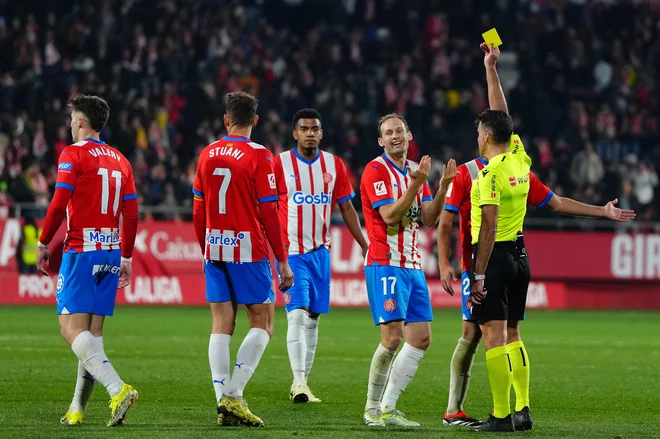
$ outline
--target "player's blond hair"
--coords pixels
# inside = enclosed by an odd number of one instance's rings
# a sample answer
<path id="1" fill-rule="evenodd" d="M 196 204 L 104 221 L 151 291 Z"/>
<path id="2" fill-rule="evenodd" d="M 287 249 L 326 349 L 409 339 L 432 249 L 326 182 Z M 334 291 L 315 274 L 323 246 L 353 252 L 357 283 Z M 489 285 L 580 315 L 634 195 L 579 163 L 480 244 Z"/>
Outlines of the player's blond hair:
<path id="1" fill-rule="evenodd" d="M 383 124 L 387 121 L 391 119 L 398 119 L 402 121 L 405 127 L 406 131 L 409 131 L 409 127 L 407 122 L 405 118 L 401 115 L 397 113 L 390 113 L 385 115 L 379 119 L 378 127 L 378 131 L 379 137 L 381 134 L 381 128 Z"/>

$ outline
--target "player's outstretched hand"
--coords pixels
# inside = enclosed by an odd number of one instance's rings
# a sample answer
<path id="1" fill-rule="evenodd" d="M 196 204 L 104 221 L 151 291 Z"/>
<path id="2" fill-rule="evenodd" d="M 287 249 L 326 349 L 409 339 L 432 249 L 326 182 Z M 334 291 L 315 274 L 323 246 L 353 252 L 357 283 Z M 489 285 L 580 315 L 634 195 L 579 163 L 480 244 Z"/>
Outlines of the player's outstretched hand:
<path id="1" fill-rule="evenodd" d="M 491 43 L 489 47 L 488 43 L 482 42 L 480 47 L 484 52 L 484 67 L 495 67 L 497 61 L 500 55 L 500 51 L 498 47 Z"/>
<path id="2" fill-rule="evenodd" d="M 487 292 L 485 288 L 483 279 L 478 281 L 474 281 L 471 286 L 471 294 L 469 300 L 472 305 L 477 304 L 481 304 L 483 300 L 487 296 Z"/>
<path id="3" fill-rule="evenodd" d="M 430 174 L 431 164 L 431 160 L 430 156 L 426 155 L 421 158 L 418 168 L 415 171 L 411 172 L 410 176 L 414 183 L 421 187 L 426 181 Z"/>
<path id="4" fill-rule="evenodd" d="M 454 295 L 454 291 L 452 285 L 452 280 L 455 281 L 457 280 L 457 276 L 454 268 L 450 265 L 445 266 L 441 264 L 440 268 L 440 273 L 441 283 L 443 288 L 446 292 L 452 296 Z"/>
<path id="5" fill-rule="evenodd" d="M 121 289 L 126 287 L 130 284 L 131 280 L 132 272 L 132 262 L 126 262 L 122 261 L 120 268 L 120 276 L 119 280 L 118 289 Z"/>
<path id="6" fill-rule="evenodd" d="M 452 158 L 446 163 L 448 164 L 443 165 L 443 172 L 440 183 L 442 188 L 447 189 L 457 174 L 456 161 Z"/>
<path id="7" fill-rule="evenodd" d="M 632 210 L 622 209 L 615 207 L 618 202 L 618 198 L 609 202 L 604 206 L 605 216 L 610 219 L 621 222 L 628 222 L 634 220 L 637 214 Z"/>
<path id="8" fill-rule="evenodd" d="M 278 266 L 280 281 L 279 288 L 281 292 L 284 292 L 293 286 L 293 274 L 288 262 L 289 261 L 279 262 Z"/>
<path id="9" fill-rule="evenodd" d="M 41 247 L 41 244 L 38 248 L 36 263 L 39 270 L 43 275 L 50 276 L 49 272 L 44 268 L 44 264 L 47 268 L 49 265 L 50 252 L 48 247 Z"/>

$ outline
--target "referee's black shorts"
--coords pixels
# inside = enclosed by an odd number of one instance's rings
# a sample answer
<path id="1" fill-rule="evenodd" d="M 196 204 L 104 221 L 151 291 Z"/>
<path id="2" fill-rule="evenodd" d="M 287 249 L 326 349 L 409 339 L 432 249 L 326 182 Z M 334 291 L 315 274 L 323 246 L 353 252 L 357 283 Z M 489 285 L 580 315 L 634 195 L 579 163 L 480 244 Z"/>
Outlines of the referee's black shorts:
<path id="1" fill-rule="evenodd" d="M 529 260 L 522 235 L 516 241 L 496 242 L 485 273 L 485 282 L 486 296 L 482 303 L 472 307 L 472 318 L 481 325 L 493 320 L 524 320 L 528 287 L 531 277 Z M 475 267 L 478 244 L 474 247 L 472 267 Z M 471 274 L 471 282 L 474 282 L 474 270 Z"/>

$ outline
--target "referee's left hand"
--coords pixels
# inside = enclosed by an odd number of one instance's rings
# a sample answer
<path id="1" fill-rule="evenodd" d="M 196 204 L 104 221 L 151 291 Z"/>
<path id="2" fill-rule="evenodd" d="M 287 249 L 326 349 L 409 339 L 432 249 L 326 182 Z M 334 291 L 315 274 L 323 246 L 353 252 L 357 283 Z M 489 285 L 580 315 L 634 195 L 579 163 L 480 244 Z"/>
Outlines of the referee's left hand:
<path id="1" fill-rule="evenodd" d="M 485 288 L 483 279 L 478 281 L 474 281 L 471 286 L 471 294 L 469 300 L 474 304 L 481 304 L 482 300 L 485 299 L 487 292 Z"/>

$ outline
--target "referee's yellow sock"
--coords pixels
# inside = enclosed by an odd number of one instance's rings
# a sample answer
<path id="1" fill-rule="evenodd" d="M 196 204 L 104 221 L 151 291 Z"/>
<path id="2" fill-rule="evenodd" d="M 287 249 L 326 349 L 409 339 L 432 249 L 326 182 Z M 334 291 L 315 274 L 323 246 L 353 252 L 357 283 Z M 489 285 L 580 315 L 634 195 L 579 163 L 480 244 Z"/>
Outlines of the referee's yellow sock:
<path id="1" fill-rule="evenodd" d="M 509 355 L 513 372 L 513 385 L 516 396 L 515 410 L 520 412 L 525 406 L 529 407 L 530 367 L 529 358 L 523 342 L 520 340 L 511 343 L 507 345 Z"/>
<path id="2" fill-rule="evenodd" d="M 486 357 L 487 367 L 490 385 L 493 398 L 494 408 L 493 415 L 497 418 L 504 418 L 510 414 L 510 390 L 512 383 L 512 369 L 508 354 L 507 346 L 501 346 L 486 351 Z"/>

